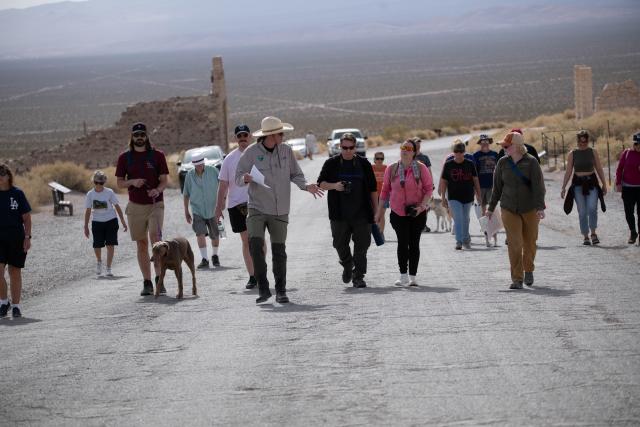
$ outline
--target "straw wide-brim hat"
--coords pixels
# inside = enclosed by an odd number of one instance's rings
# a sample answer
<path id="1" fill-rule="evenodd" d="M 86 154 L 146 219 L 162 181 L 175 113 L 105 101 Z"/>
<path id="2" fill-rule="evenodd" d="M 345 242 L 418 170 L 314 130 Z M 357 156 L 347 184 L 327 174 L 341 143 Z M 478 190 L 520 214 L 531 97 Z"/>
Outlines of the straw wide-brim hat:
<path id="1" fill-rule="evenodd" d="M 261 129 L 251 134 L 255 137 L 259 137 L 271 135 L 285 132 L 289 132 L 295 129 L 291 124 L 287 123 L 283 123 L 279 118 L 270 116 L 264 118 L 261 123 Z"/>

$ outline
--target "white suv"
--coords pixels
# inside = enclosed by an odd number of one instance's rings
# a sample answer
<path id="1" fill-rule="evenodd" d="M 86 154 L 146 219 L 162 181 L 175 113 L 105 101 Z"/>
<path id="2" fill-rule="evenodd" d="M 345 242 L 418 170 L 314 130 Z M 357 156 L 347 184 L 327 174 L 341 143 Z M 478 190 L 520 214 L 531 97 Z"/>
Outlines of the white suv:
<path id="1" fill-rule="evenodd" d="M 356 138 L 356 154 L 362 157 L 366 157 L 366 142 L 367 136 L 363 136 L 362 132 L 358 129 L 353 128 L 349 128 L 345 129 L 333 129 L 327 141 L 327 145 L 329 156 L 333 156 L 340 153 L 340 138 L 346 133 L 352 133 Z"/>

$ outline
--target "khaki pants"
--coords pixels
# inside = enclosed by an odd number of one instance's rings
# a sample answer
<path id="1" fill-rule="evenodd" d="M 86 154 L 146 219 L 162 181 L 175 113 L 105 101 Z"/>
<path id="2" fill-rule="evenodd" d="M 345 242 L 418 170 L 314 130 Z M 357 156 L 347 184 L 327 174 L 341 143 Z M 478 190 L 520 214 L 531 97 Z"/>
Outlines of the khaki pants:
<path id="1" fill-rule="evenodd" d="M 502 219 L 507 237 L 509 258 L 511 270 L 511 278 L 513 282 L 522 282 L 524 278 L 524 272 L 534 272 L 534 260 L 536 255 L 539 219 L 535 210 L 530 211 L 522 214 L 517 214 L 503 208 L 501 209 Z"/>
<path id="2" fill-rule="evenodd" d="M 154 204 L 140 204 L 129 202 L 125 210 L 129 226 L 129 231 L 132 241 L 146 240 L 148 232 L 155 236 L 158 241 L 162 233 L 164 213 L 164 203 L 161 201 Z"/>

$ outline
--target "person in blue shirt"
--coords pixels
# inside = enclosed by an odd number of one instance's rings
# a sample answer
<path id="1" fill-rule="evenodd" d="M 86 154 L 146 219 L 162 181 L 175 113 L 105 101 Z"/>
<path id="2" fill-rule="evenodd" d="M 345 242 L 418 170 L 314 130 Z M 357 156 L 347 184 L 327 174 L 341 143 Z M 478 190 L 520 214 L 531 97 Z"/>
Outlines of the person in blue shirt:
<path id="1" fill-rule="evenodd" d="M 17 318 L 22 316 L 20 303 L 22 282 L 21 270 L 24 266 L 27 253 L 31 246 L 31 208 L 24 193 L 18 188 L 13 185 L 13 175 L 7 164 L 0 164 L 0 318 L 6 316 L 12 306 L 12 317 Z M 11 302 L 9 302 L 7 284 L 5 277 L 5 268 L 8 264 L 11 295 Z"/>
<path id="2" fill-rule="evenodd" d="M 474 162 L 478 175 L 481 192 L 480 204 L 483 216 L 485 214 L 487 206 L 491 198 L 491 194 L 493 186 L 493 175 L 498 159 L 498 152 L 491 150 L 490 146 L 494 140 L 485 134 L 481 134 L 478 142 L 481 146 L 480 150 L 475 152 L 473 155 Z"/>
<path id="3" fill-rule="evenodd" d="M 193 169 L 189 170 L 186 176 L 183 190 L 184 212 L 187 223 L 191 224 L 196 236 L 199 249 L 202 259 L 197 268 L 202 269 L 209 268 L 206 240 L 207 235 L 211 240 L 213 254 L 211 259 L 213 267 L 219 267 L 220 263 L 218 254 L 220 235 L 215 215 L 215 208 L 217 201 L 217 195 L 219 183 L 219 172 L 215 166 L 205 164 L 205 158 L 203 153 L 195 153 L 192 158 Z M 194 216 L 188 211 L 190 206 Z"/>

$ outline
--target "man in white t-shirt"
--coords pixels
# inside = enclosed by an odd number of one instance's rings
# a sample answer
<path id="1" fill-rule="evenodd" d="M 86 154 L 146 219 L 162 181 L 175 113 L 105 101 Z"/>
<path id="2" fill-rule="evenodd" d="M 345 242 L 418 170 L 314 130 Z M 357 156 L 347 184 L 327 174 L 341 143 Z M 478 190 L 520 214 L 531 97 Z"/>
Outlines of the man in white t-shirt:
<path id="1" fill-rule="evenodd" d="M 234 132 L 238 147 L 229 153 L 223 161 L 219 176 L 219 183 L 215 216 L 216 220 L 223 216 L 222 212 L 225 207 L 225 202 L 228 209 L 229 218 L 233 233 L 240 234 L 242 241 L 242 248 L 244 261 L 249 275 L 249 279 L 246 285 L 247 289 L 255 288 L 257 284 L 254 274 L 253 262 L 249 250 L 248 233 L 246 223 L 248 195 L 248 186 L 238 186 L 235 181 L 236 168 L 242 154 L 251 142 L 249 126 L 242 124 L 236 126 Z"/>
<path id="2" fill-rule="evenodd" d="M 94 173 L 93 178 L 94 188 L 87 193 L 85 201 L 84 233 L 87 238 L 89 237 L 89 220 L 92 216 L 91 232 L 93 239 L 93 247 L 97 262 L 96 273 L 98 276 L 102 276 L 102 266 L 101 249 L 106 246 L 107 250 L 107 257 L 106 276 L 111 277 L 113 276 L 111 268 L 114 254 L 114 247 L 118 245 L 117 235 L 119 227 L 117 217 L 119 217 L 125 232 L 127 231 L 127 224 L 124 219 L 118 200 L 113 190 L 104 186 L 108 176 L 99 170 Z"/>

